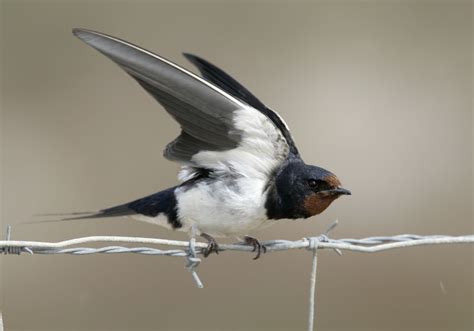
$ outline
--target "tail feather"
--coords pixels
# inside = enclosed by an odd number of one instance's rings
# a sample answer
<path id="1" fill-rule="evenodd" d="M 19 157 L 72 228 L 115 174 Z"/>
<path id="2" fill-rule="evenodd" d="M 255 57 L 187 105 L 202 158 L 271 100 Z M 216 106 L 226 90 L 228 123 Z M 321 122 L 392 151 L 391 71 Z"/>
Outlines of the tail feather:
<path id="1" fill-rule="evenodd" d="M 97 211 L 89 211 L 87 212 L 79 212 L 61 213 L 42 213 L 33 215 L 33 216 L 38 217 L 43 217 L 60 216 L 69 216 L 82 215 L 86 215 L 95 214 L 99 212 Z"/>
<path id="2" fill-rule="evenodd" d="M 63 221 L 83 220 L 90 219 L 98 219 L 102 218 L 115 217 L 126 216 L 136 214 L 136 211 L 129 208 L 129 203 L 109 208 L 94 212 L 83 212 L 61 213 L 39 214 L 34 216 L 66 216 L 58 219 L 52 219 L 33 222 L 28 222 L 27 224 L 62 222 Z"/>
<path id="3" fill-rule="evenodd" d="M 177 201 L 174 191 L 177 187 L 173 187 L 127 203 L 94 212 L 76 212 L 68 213 L 46 214 L 38 215 L 41 216 L 55 216 L 60 218 L 26 223 L 27 224 L 45 223 L 66 221 L 79 220 L 96 219 L 116 217 L 126 216 L 139 214 L 150 217 L 155 217 L 161 214 L 165 214 L 173 228 L 180 228 L 182 225 L 178 219 L 177 210 Z"/>
<path id="4" fill-rule="evenodd" d="M 130 208 L 130 203 L 126 203 L 121 205 L 101 210 L 93 215 L 83 216 L 79 218 L 103 218 L 112 217 L 125 216 L 132 215 L 137 213 L 136 211 Z"/>

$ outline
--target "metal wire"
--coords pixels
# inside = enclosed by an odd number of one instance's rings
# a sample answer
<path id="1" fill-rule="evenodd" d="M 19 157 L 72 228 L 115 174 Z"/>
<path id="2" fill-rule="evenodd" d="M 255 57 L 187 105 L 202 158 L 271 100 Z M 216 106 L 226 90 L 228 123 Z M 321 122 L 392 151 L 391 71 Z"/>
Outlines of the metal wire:
<path id="1" fill-rule="evenodd" d="M 180 241 L 150 238 L 113 236 L 90 236 L 58 242 L 47 242 L 7 240 L 0 241 L 0 250 L 7 254 L 11 254 L 12 249 L 17 249 L 21 252 L 26 252 L 32 254 L 73 254 L 71 255 L 129 253 L 151 255 L 159 255 L 181 257 L 186 257 L 189 252 L 185 249 L 174 249 L 166 250 L 149 247 L 137 247 L 109 246 L 96 248 L 86 247 L 71 247 L 79 244 L 104 242 L 115 243 L 144 244 L 183 247 L 189 247 L 189 241 Z M 333 249 L 369 253 L 373 253 L 398 248 L 402 248 L 425 245 L 453 244 L 474 243 L 474 235 L 455 236 L 435 235 L 424 236 L 410 234 L 370 237 L 362 239 L 345 238 L 341 239 L 333 239 L 323 235 L 326 239 L 319 241 L 318 249 Z M 262 241 L 261 243 L 266 246 L 268 252 L 273 252 L 306 248 L 310 246 L 309 239 L 314 238 L 321 240 L 321 236 L 317 236 L 294 241 L 280 240 Z M 251 252 L 254 247 L 238 243 L 240 244 L 219 244 L 219 251 L 232 251 Z M 196 254 L 202 254 L 208 243 L 195 242 Z"/>
<path id="2" fill-rule="evenodd" d="M 317 266 L 318 258 L 317 254 L 319 239 L 313 238 L 309 239 L 310 245 L 308 249 L 313 251 L 312 263 L 310 279 L 310 286 L 309 305 L 308 324 L 307 331 L 314 331 L 314 326 L 316 310 L 316 305 L 315 301 L 316 297 L 316 288 Z"/>
<path id="3" fill-rule="evenodd" d="M 180 241 L 152 238 L 109 236 L 91 236 L 56 242 L 20 241 L 10 239 L 11 227 L 7 227 L 7 240 L 0 241 L 0 250 L 5 254 L 19 254 L 23 252 L 31 254 L 63 254 L 78 255 L 101 254 L 119 254 L 128 253 L 160 256 L 183 257 L 187 259 L 186 267 L 192 274 L 194 280 L 199 288 L 204 287 L 195 270 L 201 261 L 198 255 L 203 253 L 208 244 L 196 242 L 194 238 L 189 241 Z M 316 312 L 315 306 L 316 290 L 317 258 L 317 250 L 324 249 L 332 249 L 341 255 L 341 250 L 368 253 L 373 253 L 393 249 L 427 245 L 454 244 L 474 244 L 474 235 L 453 236 L 439 235 L 430 235 L 426 236 L 410 234 L 404 234 L 392 236 L 378 236 L 361 239 L 346 238 L 340 239 L 333 239 L 328 237 L 328 233 L 338 224 L 336 220 L 323 235 L 315 237 L 310 237 L 295 241 L 281 240 L 262 241 L 261 243 L 266 246 L 266 252 L 275 252 L 296 249 L 307 249 L 313 252 L 310 282 L 310 291 L 308 325 L 308 330 L 313 331 Z M 119 243 L 171 246 L 175 249 L 163 249 L 152 247 L 141 247 L 108 246 L 95 248 L 89 247 L 72 247 L 80 244 L 100 243 Z M 237 244 L 219 244 L 219 251 L 232 251 L 251 252 L 254 247 L 239 243 Z"/>

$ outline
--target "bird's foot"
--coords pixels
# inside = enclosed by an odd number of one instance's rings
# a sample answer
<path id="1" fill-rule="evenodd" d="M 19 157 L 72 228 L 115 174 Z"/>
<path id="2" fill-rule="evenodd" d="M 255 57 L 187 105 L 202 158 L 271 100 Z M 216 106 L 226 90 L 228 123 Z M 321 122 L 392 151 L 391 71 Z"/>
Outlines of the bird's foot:
<path id="1" fill-rule="evenodd" d="M 252 252 L 257 252 L 256 256 L 253 259 L 255 260 L 259 258 L 262 252 L 266 254 L 267 248 L 263 245 L 255 238 L 249 236 L 245 236 L 244 239 L 245 244 L 253 246 L 253 248 Z"/>
<path id="2" fill-rule="evenodd" d="M 217 254 L 219 254 L 219 246 L 216 240 L 211 236 L 205 233 L 202 233 L 201 236 L 202 237 L 208 241 L 208 245 L 203 251 L 203 255 L 206 259 L 212 252 L 215 252 Z"/>

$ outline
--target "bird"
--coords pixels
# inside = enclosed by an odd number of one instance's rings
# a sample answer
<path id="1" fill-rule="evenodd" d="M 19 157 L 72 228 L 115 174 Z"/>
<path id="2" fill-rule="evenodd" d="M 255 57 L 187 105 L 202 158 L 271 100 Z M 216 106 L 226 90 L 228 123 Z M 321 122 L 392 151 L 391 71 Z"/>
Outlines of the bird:
<path id="1" fill-rule="evenodd" d="M 204 238 L 209 243 L 203 253 L 206 258 L 211 252 L 219 253 L 219 244 L 215 238 L 234 237 L 253 247 L 257 260 L 266 249 L 259 240 L 249 235 L 253 231 L 269 226 L 282 219 L 305 219 L 321 213 L 335 200 L 343 195 L 351 195 L 350 191 L 344 188 L 336 175 L 325 169 L 304 162 L 284 120 L 226 72 L 201 57 L 188 53 L 182 53 L 199 71 L 199 76 L 156 54 L 126 41 L 103 33 L 75 27 L 72 34 L 113 61 L 129 75 L 162 106 L 165 111 L 180 125 L 181 131 L 177 138 L 168 144 L 162 153 L 166 159 L 180 163 L 179 184 L 133 201 L 94 212 L 72 213 L 60 220 L 94 219 L 125 216 Z"/>

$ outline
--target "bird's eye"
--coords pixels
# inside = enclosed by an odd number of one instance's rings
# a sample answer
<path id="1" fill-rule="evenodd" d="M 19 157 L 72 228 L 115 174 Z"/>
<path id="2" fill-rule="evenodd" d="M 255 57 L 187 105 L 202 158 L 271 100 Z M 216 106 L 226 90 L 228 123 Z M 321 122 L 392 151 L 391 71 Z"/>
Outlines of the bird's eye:
<path id="1" fill-rule="evenodd" d="M 329 189 L 329 184 L 322 180 L 313 179 L 309 179 L 308 181 L 308 185 L 312 190 L 316 191 L 320 191 Z"/>
<path id="2" fill-rule="evenodd" d="M 308 185 L 312 188 L 317 188 L 319 183 L 319 181 L 314 179 L 310 179 L 309 181 L 308 179 Z"/>

